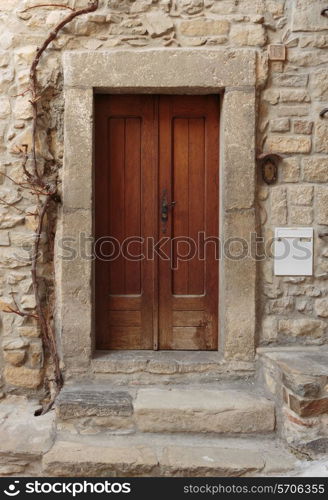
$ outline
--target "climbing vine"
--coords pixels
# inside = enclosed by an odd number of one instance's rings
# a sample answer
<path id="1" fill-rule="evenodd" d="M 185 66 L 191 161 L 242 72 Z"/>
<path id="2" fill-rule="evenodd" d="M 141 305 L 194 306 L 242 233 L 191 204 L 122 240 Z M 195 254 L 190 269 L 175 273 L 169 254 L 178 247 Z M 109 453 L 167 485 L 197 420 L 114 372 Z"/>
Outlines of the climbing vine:
<path id="1" fill-rule="evenodd" d="M 34 236 L 30 259 L 32 283 L 36 306 L 33 312 L 24 311 L 16 301 L 14 290 L 12 294 L 14 307 L 9 306 L 5 312 L 35 318 L 39 324 L 44 352 L 48 355 L 52 364 L 54 373 L 49 390 L 50 395 L 49 402 L 42 407 L 38 414 L 43 414 L 50 410 L 63 385 L 63 377 L 61 369 L 53 317 L 53 302 L 49 295 L 45 295 L 42 285 L 39 256 L 42 245 L 48 245 L 48 248 L 53 248 L 55 235 L 52 226 L 53 217 L 51 215 L 54 205 L 60 203 L 60 197 L 58 191 L 58 166 L 50 170 L 43 169 L 37 154 L 37 143 L 39 123 L 38 116 L 40 106 L 42 102 L 44 90 L 40 84 L 38 79 L 39 63 L 51 43 L 55 40 L 62 29 L 76 18 L 94 11 L 98 9 L 99 0 L 91 0 L 85 8 L 78 9 L 55 3 L 46 3 L 29 7 L 22 12 L 41 7 L 66 9 L 71 12 L 59 22 L 48 35 L 40 47 L 36 48 L 36 53 L 30 68 L 29 79 L 29 86 L 21 95 L 29 94 L 33 112 L 31 130 L 32 139 L 30 148 L 26 145 L 19 146 L 18 151 L 23 156 L 22 165 L 23 181 L 18 182 L 6 174 L 1 173 L 21 189 L 26 190 L 36 198 L 36 209 L 32 212 L 25 212 L 12 204 L 7 203 L 4 199 L 0 199 L 0 203 L 14 208 L 26 216 L 36 218 Z M 45 242 L 41 236 L 46 235 Z M 52 252 L 52 265 L 54 265 Z M 54 279 L 54 271 L 51 278 Z"/>

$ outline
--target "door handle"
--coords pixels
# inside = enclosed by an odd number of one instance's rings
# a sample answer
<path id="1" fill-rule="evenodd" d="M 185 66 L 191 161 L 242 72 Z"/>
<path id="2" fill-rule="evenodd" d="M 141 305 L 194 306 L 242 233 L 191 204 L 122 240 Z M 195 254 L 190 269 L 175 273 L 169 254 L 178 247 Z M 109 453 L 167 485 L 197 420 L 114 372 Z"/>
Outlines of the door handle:
<path id="1" fill-rule="evenodd" d="M 176 205 L 176 201 L 173 201 L 169 203 L 167 199 L 167 193 L 166 188 L 163 192 L 161 203 L 161 218 L 164 223 L 167 222 L 168 218 L 168 213 L 170 208 L 172 208 Z"/>

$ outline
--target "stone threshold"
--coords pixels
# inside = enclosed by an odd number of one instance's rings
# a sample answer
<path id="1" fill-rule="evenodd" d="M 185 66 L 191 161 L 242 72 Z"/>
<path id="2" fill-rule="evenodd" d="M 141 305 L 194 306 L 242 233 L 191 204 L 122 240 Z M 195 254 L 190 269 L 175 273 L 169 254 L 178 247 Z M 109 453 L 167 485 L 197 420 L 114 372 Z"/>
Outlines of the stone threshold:
<path id="1" fill-rule="evenodd" d="M 96 351 L 91 362 L 92 371 L 96 374 L 124 374 L 145 373 L 157 375 L 179 375 L 196 373 L 210 375 L 210 374 L 239 373 L 243 375 L 254 375 L 255 363 L 242 361 L 229 361 L 225 360 L 220 352 L 215 351 L 157 351 L 147 350 L 141 351 L 131 350 L 129 351 Z"/>

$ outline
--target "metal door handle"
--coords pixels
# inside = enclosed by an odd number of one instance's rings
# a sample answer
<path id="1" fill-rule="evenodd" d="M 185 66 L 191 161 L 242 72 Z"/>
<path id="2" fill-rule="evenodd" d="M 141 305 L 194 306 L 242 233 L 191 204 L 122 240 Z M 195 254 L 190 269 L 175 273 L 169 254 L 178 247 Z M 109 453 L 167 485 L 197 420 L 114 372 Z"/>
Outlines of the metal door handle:
<path id="1" fill-rule="evenodd" d="M 165 189 L 163 192 L 161 204 L 161 218 L 163 222 L 166 222 L 168 219 L 168 215 L 169 209 L 174 207 L 176 205 L 176 201 L 173 201 L 169 203 L 167 200 L 167 193 Z"/>

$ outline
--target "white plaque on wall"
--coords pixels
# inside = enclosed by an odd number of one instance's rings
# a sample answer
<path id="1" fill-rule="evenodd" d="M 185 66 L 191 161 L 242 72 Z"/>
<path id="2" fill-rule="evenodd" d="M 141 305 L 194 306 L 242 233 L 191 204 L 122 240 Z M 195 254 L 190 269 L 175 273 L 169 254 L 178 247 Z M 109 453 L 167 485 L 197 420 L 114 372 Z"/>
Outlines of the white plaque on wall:
<path id="1" fill-rule="evenodd" d="M 278 276 L 313 276 L 313 228 L 300 227 L 302 228 L 276 228 L 275 231 L 274 254 L 274 273 Z"/>

